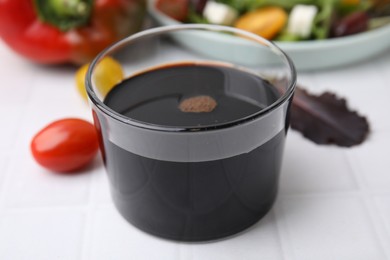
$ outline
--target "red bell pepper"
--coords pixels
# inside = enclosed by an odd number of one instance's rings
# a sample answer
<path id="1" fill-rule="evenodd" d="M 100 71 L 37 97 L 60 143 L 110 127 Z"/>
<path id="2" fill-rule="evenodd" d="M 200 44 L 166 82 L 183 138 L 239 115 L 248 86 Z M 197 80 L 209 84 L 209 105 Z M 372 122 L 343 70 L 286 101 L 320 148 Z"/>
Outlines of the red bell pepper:
<path id="1" fill-rule="evenodd" d="M 103 49 L 114 42 L 140 29 L 145 14 L 146 4 L 145 0 L 0 0 L 0 37 L 16 52 L 33 61 L 44 64 L 72 63 L 79 64 L 88 62 Z"/>

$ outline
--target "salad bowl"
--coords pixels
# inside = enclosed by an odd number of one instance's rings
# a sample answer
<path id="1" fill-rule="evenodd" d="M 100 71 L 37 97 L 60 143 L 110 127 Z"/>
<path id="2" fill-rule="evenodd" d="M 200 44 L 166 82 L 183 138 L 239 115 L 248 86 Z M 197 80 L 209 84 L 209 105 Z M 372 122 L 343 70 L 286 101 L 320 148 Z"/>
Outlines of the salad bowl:
<path id="1" fill-rule="evenodd" d="M 298 71 L 307 71 L 327 69 L 355 64 L 377 56 L 387 51 L 390 51 L 390 25 L 386 25 L 372 30 L 353 35 L 336 38 L 321 40 L 312 40 L 296 42 L 281 42 L 275 41 L 276 45 L 282 49 L 293 61 Z M 148 9 L 151 16 L 160 26 L 171 25 L 176 25 L 181 23 L 169 17 L 158 10 L 155 6 L 155 0 L 148 0 Z M 187 44 L 192 48 L 197 48 L 199 52 L 213 52 L 212 47 L 208 51 L 201 43 L 201 39 L 199 36 L 198 41 L 201 44 L 194 44 L 194 38 L 189 38 Z M 228 41 L 225 34 L 215 41 Z M 186 38 L 181 39 L 181 44 L 186 44 Z"/>

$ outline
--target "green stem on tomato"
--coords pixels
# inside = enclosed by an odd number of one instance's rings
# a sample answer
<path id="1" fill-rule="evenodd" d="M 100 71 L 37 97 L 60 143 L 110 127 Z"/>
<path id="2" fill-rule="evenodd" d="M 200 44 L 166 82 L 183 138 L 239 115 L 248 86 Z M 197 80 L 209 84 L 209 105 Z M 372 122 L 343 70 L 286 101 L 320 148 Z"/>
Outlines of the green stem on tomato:
<path id="1" fill-rule="evenodd" d="M 52 25 L 58 28 L 63 31 L 65 31 L 82 26 L 86 25 L 89 21 L 92 13 L 93 0 L 34 0 L 35 9 L 41 21 Z"/>

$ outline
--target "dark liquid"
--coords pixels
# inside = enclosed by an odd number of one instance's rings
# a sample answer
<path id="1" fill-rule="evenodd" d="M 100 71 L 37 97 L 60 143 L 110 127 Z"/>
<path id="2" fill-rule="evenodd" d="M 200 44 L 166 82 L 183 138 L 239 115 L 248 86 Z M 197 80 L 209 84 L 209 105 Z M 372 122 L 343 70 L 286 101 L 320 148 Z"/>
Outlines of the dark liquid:
<path id="1" fill-rule="evenodd" d="M 274 88 L 267 82 L 257 76 L 232 68 L 219 66 L 195 65 L 186 64 L 179 66 L 166 67 L 148 72 L 128 79 L 117 85 L 107 96 L 104 102 L 112 109 L 135 120 L 152 124 L 177 127 L 192 127 L 216 125 L 232 122 L 249 116 L 259 111 L 276 100 L 278 95 Z M 187 98 L 199 96 L 200 95 L 210 96 L 217 101 L 217 107 L 211 113 L 183 113 L 178 107 L 181 101 Z"/>
<path id="2" fill-rule="evenodd" d="M 184 241 L 204 241 L 232 235 L 252 225 L 267 213 L 276 198 L 278 179 L 285 137 L 284 128 L 270 140 L 250 152 L 219 160 L 196 162 L 183 162 L 165 161 L 147 158 L 127 151 L 109 141 L 105 131 L 101 131 L 104 157 L 115 205 L 127 220 L 144 231 L 165 238 Z M 257 112 L 277 99 L 278 95 L 268 83 L 248 73 L 226 67 L 177 65 L 148 72 L 126 80 L 117 86 L 108 94 L 105 103 L 115 110 L 139 121 L 155 124 L 179 127 L 204 126 L 221 123 L 230 123 Z M 185 113 L 179 110 L 178 105 L 183 98 L 197 95 L 207 95 L 213 97 L 218 103 L 216 109 L 208 113 Z M 101 127 L 105 129 L 104 120 L 100 120 Z"/>

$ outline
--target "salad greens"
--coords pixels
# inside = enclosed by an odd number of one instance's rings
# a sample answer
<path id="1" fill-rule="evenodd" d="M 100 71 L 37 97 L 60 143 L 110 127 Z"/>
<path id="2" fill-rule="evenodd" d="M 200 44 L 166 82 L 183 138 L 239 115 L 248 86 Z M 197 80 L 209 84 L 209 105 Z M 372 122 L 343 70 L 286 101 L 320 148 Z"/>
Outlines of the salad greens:
<path id="1" fill-rule="evenodd" d="M 318 2 L 322 2 L 320 7 L 321 7 L 319 12 L 316 17 L 312 28 L 312 33 L 316 39 L 327 39 L 330 31 L 332 20 L 333 14 L 334 16 L 334 11 L 336 4 L 339 0 L 323 0 L 321 1 L 315 1 Z"/>
<path id="2" fill-rule="evenodd" d="M 287 41 L 319 40 L 346 36 L 356 34 L 390 24 L 390 0 L 156 0 L 156 7 L 163 13 L 180 22 L 191 23 L 213 23 L 231 26 L 252 32 L 270 40 Z"/>
<path id="3" fill-rule="evenodd" d="M 313 39 L 325 39 L 329 37 L 333 20 L 337 17 L 343 16 L 358 11 L 365 11 L 369 9 L 370 5 L 369 1 L 362 1 L 358 4 L 348 4 L 348 1 L 338 0 L 217 0 L 218 2 L 223 3 L 232 7 L 242 14 L 255 9 L 267 6 L 277 6 L 289 11 L 296 5 L 313 5 L 318 8 L 318 12 L 314 20 L 312 27 L 312 32 L 311 34 Z M 284 30 L 278 35 L 277 40 L 282 41 L 296 41 L 303 40 L 299 36 L 290 34 Z"/>
<path id="4" fill-rule="evenodd" d="M 278 6 L 288 10 L 292 9 L 295 5 L 301 4 L 310 5 L 320 5 L 321 2 L 327 2 L 327 0 L 219 0 L 217 1 L 228 5 L 234 8 L 240 12 L 241 13 L 249 11 L 258 8 L 266 6 Z M 332 1 L 334 0 L 329 0 Z"/>

